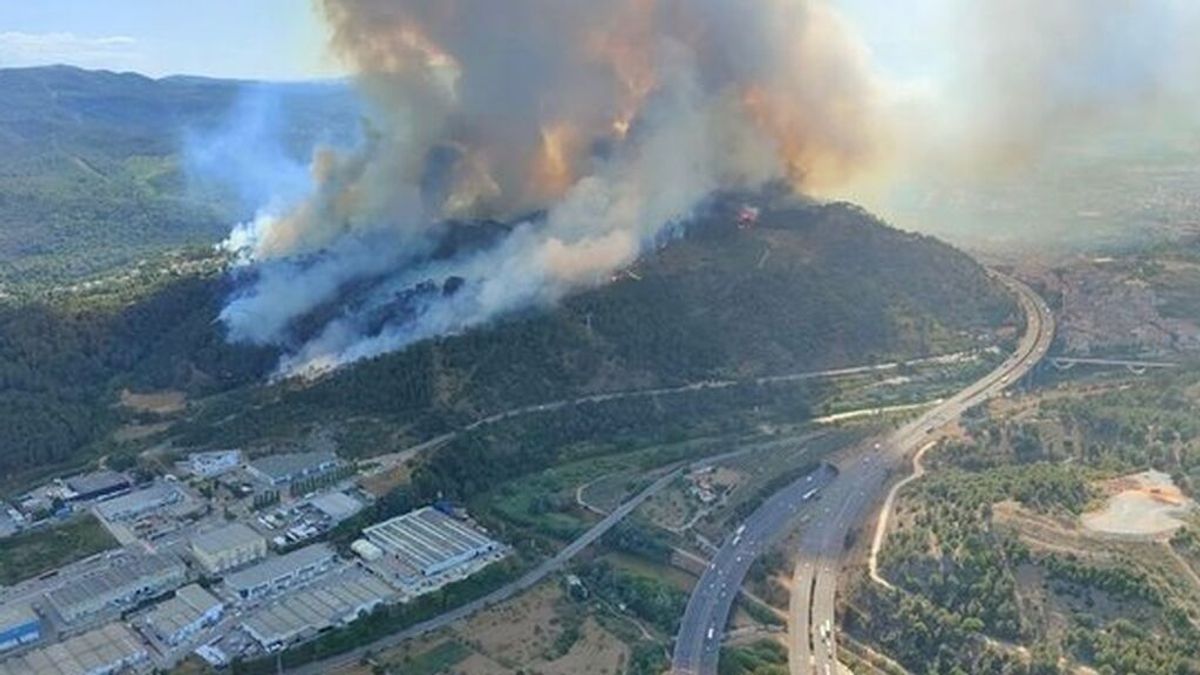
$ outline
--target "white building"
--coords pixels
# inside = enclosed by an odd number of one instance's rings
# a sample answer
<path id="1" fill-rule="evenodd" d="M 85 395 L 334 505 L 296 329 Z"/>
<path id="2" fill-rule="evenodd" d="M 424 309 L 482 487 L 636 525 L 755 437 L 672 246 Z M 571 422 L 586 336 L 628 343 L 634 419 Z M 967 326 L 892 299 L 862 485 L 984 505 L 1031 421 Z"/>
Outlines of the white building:
<path id="1" fill-rule="evenodd" d="M 308 546 L 277 557 L 271 558 L 259 564 L 241 571 L 230 574 L 225 577 L 226 586 L 242 599 L 259 598 L 315 577 L 330 569 L 336 561 L 336 553 L 328 544 L 320 543 Z"/>
<path id="2" fill-rule="evenodd" d="M 243 460 L 242 452 L 238 450 L 219 451 L 196 453 L 189 456 L 188 467 L 192 474 L 205 478 L 212 478 L 223 474 L 240 466 Z"/>
<path id="3" fill-rule="evenodd" d="M 223 610 L 223 604 L 212 594 L 198 585 L 191 584 L 178 589 L 174 597 L 162 603 L 144 617 L 144 624 L 161 640 L 171 645 L 177 645 L 195 635 L 202 629 L 217 622 Z"/>
<path id="4" fill-rule="evenodd" d="M 390 576 L 404 587 L 416 586 L 428 579 L 450 573 L 476 560 L 502 550 L 501 545 L 467 523 L 459 521 L 431 507 L 425 507 L 367 528 L 362 532 L 368 541 L 386 554 Z"/>

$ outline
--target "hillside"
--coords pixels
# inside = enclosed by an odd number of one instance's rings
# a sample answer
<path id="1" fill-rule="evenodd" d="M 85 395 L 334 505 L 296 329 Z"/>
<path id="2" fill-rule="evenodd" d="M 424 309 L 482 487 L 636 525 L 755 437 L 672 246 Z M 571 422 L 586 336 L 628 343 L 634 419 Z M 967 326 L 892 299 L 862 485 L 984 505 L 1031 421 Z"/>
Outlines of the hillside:
<path id="1" fill-rule="evenodd" d="M 130 73 L 114 73 L 59 66 L 0 70 L 0 208 L 0 290 L 66 282 L 114 268 L 150 254 L 188 244 L 212 244 L 227 233 L 231 223 L 249 216 L 256 206 L 189 164 L 183 153 L 189 139 L 204 147 L 207 138 L 219 139 L 239 114 L 251 114 L 238 106 L 267 106 L 280 120 L 277 136 L 283 153 L 301 164 L 307 160 L 314 140 L 349 134 L 357 125 L 357 109 L 342 86 L 334 84 L 270 84 L 184 77 L 153 79 Z M 216 147 L 209 169 L 217 169 L 231 148 Z M 242 144 L 238 152 L 252 152 L 256 149 Z"/>
<path id="2" fill-rule="evenodd" d="M 755 229 L 738 230 L 730 213 L 718 209 L 692 225 L 688 235 L 645 257 L 608 286 L 575 295 L 553 312 L 530 312 L 466 334 L 431 341 L 339 371 L 312 384 L 287 383 L 245 396 L 220 398 L 185 426 L 184 442 L 239 444 L 298 436 L 326 423 L 343 430 L 354 420 L 375 422 L 392 429 L 412 428 L 414 438 L 512 407 L 590 393 L 675 385 L 715 378 L 743 378 L 926 355 L 977 345 L 975 337 L 1011 317 L 1011 302 L 969 257 L 934 239 L 893 230 L 855 206 L 838 204 L 822 206 L 787 206 L 766 211 Z"/>

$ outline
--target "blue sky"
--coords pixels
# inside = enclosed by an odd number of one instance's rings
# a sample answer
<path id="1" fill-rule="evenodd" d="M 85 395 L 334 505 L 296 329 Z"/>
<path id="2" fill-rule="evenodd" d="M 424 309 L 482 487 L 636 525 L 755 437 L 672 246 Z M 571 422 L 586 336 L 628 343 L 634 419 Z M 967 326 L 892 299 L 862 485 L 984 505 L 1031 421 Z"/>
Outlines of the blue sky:
<path id="1" fill-rule="evenodd" d="M 337 66 L 326 57 L 324 28 L 308 0 L 0 0 L 0 67 L 68 63 L 85 67 L 136 71 L 155 76 L 180 74 L 273 79 L 302 79 L 339 74 Z"/>

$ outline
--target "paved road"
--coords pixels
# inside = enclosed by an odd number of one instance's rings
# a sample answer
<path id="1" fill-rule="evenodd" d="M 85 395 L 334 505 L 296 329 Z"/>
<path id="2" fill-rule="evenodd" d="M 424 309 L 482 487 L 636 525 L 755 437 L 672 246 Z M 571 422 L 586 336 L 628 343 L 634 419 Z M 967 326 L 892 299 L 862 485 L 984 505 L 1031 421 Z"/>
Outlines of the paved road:
<path id="1" fill-rule="evenodd" d="M 797 480 L 765 501 L 718 550 L 694 587 L 680 625 L 672 661 L 673 670 L 677 673 L 715 673 L 722 639 L 733 602 L 754 559 L 796 520 L 802 507 L 816 499 L 816 495 L 834 481 L 837 472 L 829 465 L 822 465 L 819 469 Z"/>
<path id="2" fill-rule="evenodd" d="M 487 607 L 504 601 L 536 585 L 547 577 L 563 568 L 568 561 L 585 548 L 596 541 L 650 497 L 662 489 L 682 473 L 681 467 L 668 472 L 635 496 L 625 502 L 556 554 L 516 580 L 479 599 L 350 652 L 295 669 L 291 672 L 307 675 L 320 675 L 355 664 L 368 652 L 377 652 L 394 647 L 406 640 L 437 630 Z"/>
<path id="3" fill-rule="evenodd" d="M 793 594 L 789 610 L 789 667 L 792 675 L 827 675 L 837 672 L 835 618 L 834 613 L 838 571 L 847 533 L 861 521 L 884 488 L 890 471 L 900 466 L 904 457 L 927 442 L 935 430 L 956 419 L 968 409 L 997 394 L 1024 375 L 1044 357 L 1053 339 L 1054 319 L 1045 303 L 1027 286 L 1009 277 L 997 274 L 998 278 L 1014 292 L 1027 319 L 1027 329 L 1014 354 L 995 370 L 912 422 L 902 427 L 881 443 L 876 457 L 867 457 L 842 468 L 838 478 L 824 493 L 822 501 L 824 512 L 816 523 L 802 534 L 799 559 L 793 577 Z"/>

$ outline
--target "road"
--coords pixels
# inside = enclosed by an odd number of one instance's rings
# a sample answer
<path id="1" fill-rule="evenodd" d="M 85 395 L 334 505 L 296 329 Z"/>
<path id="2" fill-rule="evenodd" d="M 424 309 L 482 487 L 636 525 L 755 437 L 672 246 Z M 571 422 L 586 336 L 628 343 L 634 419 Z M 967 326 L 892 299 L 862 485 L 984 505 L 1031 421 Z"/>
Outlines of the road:
<path id="1" fill-rule="evenodd" d="M 1054 336 L 1054 319 L 1045 303 L 1026 284 L 997 273 L 996 277 L 1015 293 L 1027 320 L 1026 331 L 1013 355 L 993 371 L 897 431 L 880 443 L 879 452 L 841 467 L 840 475 L 824 493 L 822 500 L 823 514 L 801 537 L 799 557 L 793 576 L 793 593 L 789 609 L 789 667 L 792 675 L 827 675 L 837 672 L 835 605 L 838 572 L 847 534 L 862 520 L 883 490 L 892 471 L 901 465 L 905 457 L 928 442 L 932 433 L 957 418 L 968 409 L 998 394 L 1029 372 L 1046 355 Z"/>
<path id="2" fill-rule="evenodd" d="M 290 671 L 306 675 L 320 675 L 353 665 L 369 652 L 376 653 L 396 646 L 404 641 L 442 628 L 467 617 L 484 608 L 504 601 L 536 585 L 552 574 L 560 570 L 578 553 L 596 541 L 631 513 L 647 499 L 665 487 L 679 476 L 684 469 L 680 467 L 665 474 L 639 493 L 625 502 L 556 554 L 514 581 L 481 598 L 359 648 L 325 660 L 308 664 Z"/>
<path id="3" fill-rule="evenodd" d="M 829 465 L 823 464 L 819 469 L 799 479 L 766 500 L 719 549 L 693 588 L 677 637 L 672 662 L 673 671 L 677 673 L 715 673 L 724 631 L 733 602 L 754 559 L 794 522 L 803 506 L 816 498 L 816 494 L 834 481 L 837 472 Z"/>

